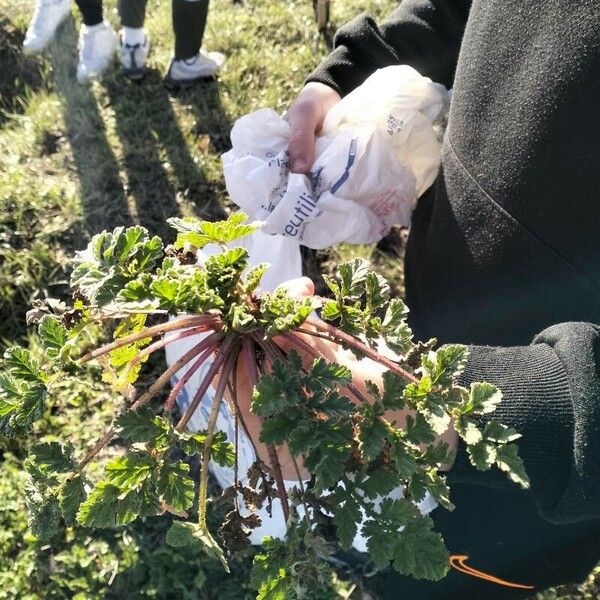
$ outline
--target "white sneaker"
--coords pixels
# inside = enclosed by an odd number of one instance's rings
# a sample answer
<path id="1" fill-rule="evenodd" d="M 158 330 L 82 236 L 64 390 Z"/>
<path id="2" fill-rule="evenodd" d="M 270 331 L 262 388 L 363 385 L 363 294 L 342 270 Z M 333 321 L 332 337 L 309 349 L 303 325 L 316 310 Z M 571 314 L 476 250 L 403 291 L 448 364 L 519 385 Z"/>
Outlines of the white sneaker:
<path id="1" fill-rule="evenodd" d="M 120 49 L 119 47 L 120 60 L 123 68 L 124 75 L 135 80 L 140 79 L 145 75 L 146 67 L 145 67 L 150 47 L 149 35 L 145 34 L 143 43 L 130 44 L 126 42 L 122 31 L 119 38 Z"/>
<path id="2" fill-rule="evenodd" d="M 24 53 L 31 54 L 42 52 L 52 40 L 58 27 L 70 14 L 71 0 L 37 0 L 33 16 L 27 31 L 23 44 Z"/>
<path id="3" fill-rule="evenodd" d="M 102 74 L 107 67 L 114 61 L 115 54 L 118 47 L 118 41 L 116 33 L 105 20 L 103 23 L 90 27 L 83 25 L 81 29 L 79 40 L 79 61 L 77 67 L 77 82 L 83 83 L 96 76 Z"/>
<path id="4" fill-rule="evenodd" d="M 186 88 L 203 79 L 212 78 L 220 69 L 225 60 L 225 56 L 218 52 L 213 52 L 205 53 L 200 51 L 197 55 L 189 59 L 181 60 L 172 60 L 164 82 L 169 89 L 175 89 Z"/>

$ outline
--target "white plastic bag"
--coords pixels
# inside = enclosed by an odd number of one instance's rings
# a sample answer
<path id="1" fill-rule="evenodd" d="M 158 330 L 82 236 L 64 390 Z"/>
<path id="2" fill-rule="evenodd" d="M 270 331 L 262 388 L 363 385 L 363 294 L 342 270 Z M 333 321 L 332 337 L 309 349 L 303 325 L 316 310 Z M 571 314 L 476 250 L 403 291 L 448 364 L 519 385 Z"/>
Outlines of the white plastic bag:
<path id="1" fill-rule="evenodd" d="M 378 71 L 336 105 L 329 113 L 316 143 L 316 158 L 308 176 L 290 173 L 288 149 L 290 130 L 288 123 L 271 109 L 263 109 L 242 117 L 235 123 L 231 133 L 232 149 L 222 156 L 225 180 L 230 197 L 250 218 L 264 222 L 262 230 L 242 240 L 249 252 L 251 265 L 267 261 L 271 266 L 262 282 L 262 290 L 273 290 L 279 283 L 301 276 L 300 245 L 321 249 L 342 242 L 363 244 L 379 241 L 395 225 L 408 226 L 416 200 L 433 183 L 439 168 L 440 155 L 439 126 L 449 105 L 449 95 L 443 86 L 423 77 L 409 66 L 392 66 Z M 252 532 L 251 541 L 259 544 L 264 535 L 284 537 L 285 525 L 279 500 L 274 500 L 272 519 L 264 510 L 260 512 L 262 526 Z M 239 431 L 238 469 L 242 482 L 255 457 L 250 441 Z M 205 429 L 214 391 L 209 390 L 189 424 L 191 430 Z M 189 381 L 176 401 L 184 411 L 209 366 L 205 364 Z M 171 365 L 199 340 L 195 336 L 166 346 L 167 363 Z M 235 441 L 233 420 L 223 402 L 216 426 Z M 212 464 L 211 469 L 222 487 L 233 485 L 233 470 Z M 430 512 L 437 504 L 428 494 L 419 507 L 423 513 Z M 364 552 L 367 544 L 359 530 L 352 545 Z M 402 497 L 403 489 L 395 490 L 394 497 Z M 176 381 L 185 373 L 185 367 L 175 376 Z M 293 487 L 297 482 L 286 482 L 286 487 Z"/>
<path id="2" fill-rule="evenodd" d="M 439 168 L 440 144 L 436 127 L 448 107 L 448 93 L 443 86 L 421 76 L 409 66 L 392 66 L 378 71 L 331 109 L 316 143 L 316 158 L 308 176 L 289 173 L 288 143 L 290 132 L 289 124 L 272 110 L 263 109 L 242 117 L 235 123 L 231 133 L 232 149 L 222 157 L 227 188 L 232 200 L 254 219 L 264 221 L 263 232 L 296 238 L 300 244 L 313 248 L 323 248 L 340 242 L 369 243 L 379 241 L 394 224 L 408 226 L 417 197 L 431 185 Z"/>

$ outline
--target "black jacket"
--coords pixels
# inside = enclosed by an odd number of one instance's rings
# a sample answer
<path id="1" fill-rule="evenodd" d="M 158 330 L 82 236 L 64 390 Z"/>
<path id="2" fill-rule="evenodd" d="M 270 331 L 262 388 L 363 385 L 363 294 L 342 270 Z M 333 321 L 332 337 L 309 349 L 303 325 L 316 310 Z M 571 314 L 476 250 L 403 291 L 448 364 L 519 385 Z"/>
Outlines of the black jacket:
<path id="1" fill-rule="evenodd" d="M 469 554 L 472 565 L 504 579 L 533 584 L 538 590 L 562 582 L 581 580 L 600 559 L 600 338 L 595 324 L 600 321 L 600 1 L 592 0 L 406 0 L 381 28 L 365 15 L 344 26 L 336 36 L 336 48 L 308 80 L 324 82 L 345 95 L 378 68 L 393 64 L 409 64 L 425 75 L 454 88 L 448 128 L 444 141 L 440 177 L 421 199 L 414 213 L 405 264 L 407 297 L 417 337 L 474 344 L 464 380 L 485 379 L 502 387 L 505 396 L 495 417 L 518 428 L 524 434 L 519 446 L 532 481 L 531 491 L 523 492 L 493 476 L 471 473 L 461 452 L 450 476 L 457 510 L 450 514 L 438 508 L 433 515 L 453 554 Z M 531 593 L 505 588 L 454 573 L 440 583 L 415 582 L 391 573 L 374 578 L 373 587 L 382 598 L 438 599 L 522 598 Z"/>

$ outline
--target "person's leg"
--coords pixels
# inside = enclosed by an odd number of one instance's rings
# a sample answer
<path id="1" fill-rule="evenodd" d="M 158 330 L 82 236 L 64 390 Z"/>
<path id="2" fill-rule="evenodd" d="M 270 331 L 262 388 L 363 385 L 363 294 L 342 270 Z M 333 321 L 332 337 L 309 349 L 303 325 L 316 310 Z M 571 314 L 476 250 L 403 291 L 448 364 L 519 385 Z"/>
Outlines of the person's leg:
<path id="1" fill-rule="evenodd" d="M 206 53 L 200 50 L 206 24 L 209 0 L 172 0 L 173 26 L 175 37 L 175 54 L 165 80 L 165 85 L 172 89 L 186 87 L 202 79 L 213 77 L 222 65 L 225 57 L 218 52 Z"/>
<path id="2" fill-rule="evenodd" d="M 120 35 L 120 57 L 124 75 L 133 79 L 141 79 L 145 73 L 145 65 L 150 46 L 150 41 L 144 27 L 147 0 L 119 0 L 119 14 L 123 28 Z"/>
<path id="3" fill-rule="evenodd" d="M 82 15 L 83 23 L 88 27 L 92 27 L 101 24 L 103 21 L 103 11 L 102 0 L 75 0 Z"/>
<path id="4" fill-rule="evenodd" d="M 81 83 L 101 74 L 114 61 L 114 57 L 117 46 L 117 36 L 109 23 L 103 20 L 102 0 L 75 0 L 82 14 L 83 24 L 80 32 L 79 45 L 79 59 L 77 67 L 77 80 Z"/>
<path id="5" fill-rule="evenodd" d="M 147 0 L 119 0 L 118 7 L 121 23 L 124 28 L 141 29 L 143 28 L 145 20 Z"/>
<path id="6" fill-rule="evenodd" d="M 36 0 L 34 12 L 27 31 L 23 44 L 23 51 L 29 54 L 33 54 L 38 53 L 44 50 L 52 40 L 59 26 L 70 14 L 70 0 Z"/>
<path id="7" fill-rule="evenodd" d="M 207 19 L 209 0 L 172 0 L 172 11 L 173 27 L 175 38 L 175 60 L 184 60 L 192 58 L 198 54 L 201 46 Z"/>

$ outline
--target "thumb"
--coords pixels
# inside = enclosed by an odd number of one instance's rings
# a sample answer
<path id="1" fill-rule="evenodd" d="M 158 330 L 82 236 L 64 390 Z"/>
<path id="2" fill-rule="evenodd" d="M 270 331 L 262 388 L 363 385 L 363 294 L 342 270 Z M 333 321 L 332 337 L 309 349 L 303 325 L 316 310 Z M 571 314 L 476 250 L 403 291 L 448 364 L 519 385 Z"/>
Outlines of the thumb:
<path id="1" fill-rule="evenodd" d="M 315 109 L 309 105 L 298 105 L 297 107 L 293 107 L 288 114 L 288 120 L 290 124 L 290 134 L 288 150 L 290 155 L 291 171 L 295 173 L 300 173 L 304 174 L 308 173 L 314 161 L 315 151 L 315 133 L 317 125 L 317 117 Z"/>

